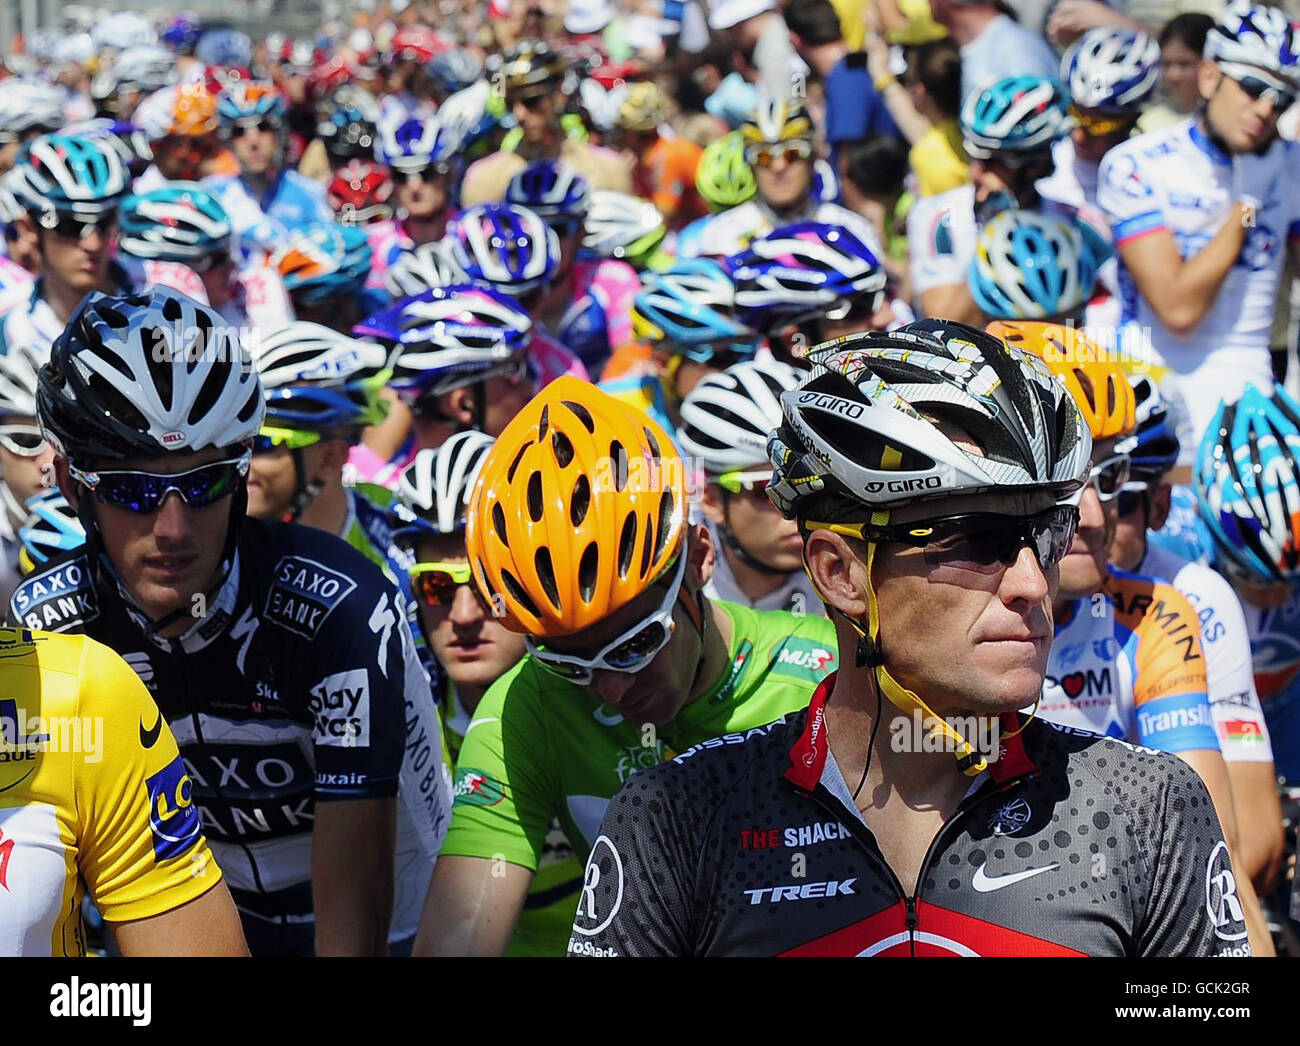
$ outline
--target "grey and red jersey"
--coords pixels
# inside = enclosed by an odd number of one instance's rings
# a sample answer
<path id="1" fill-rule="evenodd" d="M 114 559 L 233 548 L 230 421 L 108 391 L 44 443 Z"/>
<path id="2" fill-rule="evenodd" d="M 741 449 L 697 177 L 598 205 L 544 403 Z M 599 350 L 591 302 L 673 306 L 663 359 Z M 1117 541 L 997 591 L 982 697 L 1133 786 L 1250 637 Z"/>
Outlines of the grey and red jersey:
<path id="1" fill-rule="evenodd" d="M 588 862 L 568 954 L 577 956 L 650 955 L 883 955 L 888 956 L 1249 955 L 1246 929 L 1225 842 L 1210 797 L 1196 773 L 1177 757 L 1035 719 L 1014 736 L 1024 717 L 1003 717 L 1000 757 L 979 777 L 930 845 L 911 897 L 889 867 L 828 750 L 824 714 L 834 675 L 818 688 L 808 709 L 752 730 L 715 739 L 630 778 L 609 806 Z"/>

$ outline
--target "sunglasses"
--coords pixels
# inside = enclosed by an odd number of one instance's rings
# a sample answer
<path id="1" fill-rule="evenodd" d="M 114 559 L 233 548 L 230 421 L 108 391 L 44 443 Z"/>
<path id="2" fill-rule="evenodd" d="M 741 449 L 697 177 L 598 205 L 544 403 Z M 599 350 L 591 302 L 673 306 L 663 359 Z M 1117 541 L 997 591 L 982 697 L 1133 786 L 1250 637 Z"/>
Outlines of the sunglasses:
<path id="1" fill-rule="evenodd" d="M 291 450 L 298 450 L 315 444 L 323 438 L 321 433 L 313 431 L 292 429 L 269 426 L 263 426 L 253 441 L 253 454 L 273 452 L 283 446 Z"/>
<path id="2" fill-rule="evenodd" d="M 668 346 L 671 355 L 682 357 L 698 364 L 707 364 L 719 369 L 725 369 L 737 363 L 752 359 L 757 351 L 757 343 L 750 345 L 729 340 L 721 342 L 706 342 L 688 346 L 676 344 Z"/>
<path id="3" fill-rule="evenodd" d="M 1269 101 L 1275 112 L 1282 113 L 1295 104 L 1300 94 L 1280 88 L 1259 78 L 1247 75 L 1248 76 L 1231 77 L 1254 102 L 1262 98 Z"/>
<path id="4" fill-rule="evenodd" d="M 248 470 L 252 453 L 246 452 L 238 458 L 218 461 L 180 473 L 155 473 L 126 470 L 113 470 L 84 472 L 69 464 L 70 474 L 94 493 L 99 503 L 144 515 L 156 512 L 170 492 L 176 491 L 187 506 L 193 509 L 206 508 L 234 493 Z"/>
<path id="5" fill-rule="evenodd" d="M 52 224 L 41 223 L 53 233 L 61 238 L 77 241 L 87 238 L 97 232 L 105 236 L 110 235 L 117 225 L 117 215 L 113 212 L 92 218 L 88 218 L 69 213 L 59 213 Z"/>
<path id="6" fill-rule="evenodd" d="M 408 389 L 397 388 L 397 395 L 411 410 L 413 414 L 419 417 L 438 419 L 445 418 L 437 406 L 438 400 L 448 388 L 435 392 L 423 391 L 417 388 Z M 473 385 L 497 377 L 502 378 L 512 387 L 517 387 L 530 377 L 530 370 L 526 354 L 520 354 L 503 369 L 490 371 L 472 382 L 465 382 L 466 385 Z"/>
<path id="7" fill-rule="evenodd" d="M 1027 152 L 1005 151 L 991 151 L 987 162 L 994 162 L 1010 170 L 1017 171 L 1037 166 L 1048 165 L 1052 164 L 1052 154 L 1050 149 L 1044 150 L 1040 149 Z"/>
<path id="8" fill-rule="evenodd" d="M 438 162 L 416 170 L 392 171 L 392 177 L 397 185 L 408 185 L 429 182 L 436 178 L 445 177 L 450 171 L 450 165 L 444 162 Z"/>
<path id="9" fill-rule="evenodd" d="M 1118 509 L 1120 517 L 1126 517 L 1134 513 L 1145 504 L 1148 494 L 1148 488 L 1146 483 L 1138 482 L 1129 482 L 1121 491 L 1118 496 Z"/>
<path id="10" fill-rule="evenodd" d="M 1091 137 L 1107 137 L 1121 131 L 1130 130 L 1136 121 L 1136 116 L 1128 114 L 1109 116 L 1094 115 L 1075 106 L 1071 106 L 1070 113 L 1084 132 Z"/>
<path id="11" fill-rule="evenodd" d="M 508 99 L 508 108 L 513 109 L 515 105 L 521 104 L 531 112 L 538 112 L 543 106 L 545 101 L 551 96 L 550 92 L 543 91 L 526 95 L 516 95 Z"/>
<path id="12" fill-rule="evenodd" d="M 469 563 L 435 562 L 415 564 L 409 571 L 413 593 L 419 600 L 431 607 L 447 607 L 451 606 L 460 587 L 470 582 L 472 577 L 472 570 Z"/>
<path id="13" fill-rule="evenodd" d="M 1131 461 L 1128 455 L 1120 454 L 1107 458 L 1093 466 L 1089 474 L 1088 481 L 1102 503 L 1107 503 L 1115 499 L 1122 491 L 1125 485 L 1129 481 Z"/>
<path id="14" fill-rule="evenodd" d="M 630 673 L 640 672 L 663 650 L 674 634 L 676 625 L 672 618 L 673 609 L 683 582 L 687 557 L 683 548 L 677 555 L 678 562 L 675 576 L 658 611 L 648 620 L 638 624 L 606 645 L 592 659 L 551 651 L 539 644 L 529 635 L 525 640 L 527 649 L 540 665 L 557 677 L 579 686 L 589 686 L 596 670 Z"/>
<path id="15" fill-rule="evenodd" d="M 39 456 L 45 450 L 46 444 L 42 431 L 36 426 L 14 424 L 0 426 L 0 445 L 10 452 L 18 456 L 27 458 Z"/>
<path id="16" fill-rule="evenodd" d="M 739 494 L 742 490 L 747 493 L 764 494 L 772 476 L 771 468 L 751 471 L 735 470 L 722 473 L 714 480 L 721 488 L 733 494 Z"/>
<path id="17" fill-rule="evenodd" d="M 232 139 L 237 139 L 250 132 L 257 131 L 264 133 L 278 133 L 280 126 L 277 122 L 262 120 L 255 123 L 236 123 L 231 126 L 229 134 Z"/>
<path id="18" fill-rule="evenodd" d="M 812 156 L 812 143 L 804 140 L 794 140 L 780 144 L 764 144 L 752 145 L 747 148 L 745 154 L 747 162 L 753 166 L 766 167 L 773 165 L 778 158 L 783 158 L 788 165 L 807 160 Z"/>
<path id="19" fill-rule="evenodd" d="M 1078 511 L 1074 505 L 1057 505 L 1034 516 L 1022 517 L 988 513 L 976 513 L 896 525 L 805 523 L 809 530 L 823 529 L 872 542 L 893 542 L 923 549 L 925 564 L 934 567 L 943 566 L 985 575 L 994 574 L 1014 564 L 1022 547 L 1029 546 L 1042 569 L 1047 570 L 1059 563 L 1071 546 L 1078 521 Z"/>

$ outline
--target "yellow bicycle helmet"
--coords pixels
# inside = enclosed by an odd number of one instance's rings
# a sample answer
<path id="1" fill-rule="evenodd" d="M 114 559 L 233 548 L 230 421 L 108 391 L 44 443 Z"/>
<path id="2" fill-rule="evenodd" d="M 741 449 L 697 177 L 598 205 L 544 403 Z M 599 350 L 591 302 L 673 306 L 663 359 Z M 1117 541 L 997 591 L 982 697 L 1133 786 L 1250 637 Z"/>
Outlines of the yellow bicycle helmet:
<path id="1" fill-rule="evenodd" d="M 813 136 L 812 123 L 801 102 L 795 99 L 764 99 L 748 116 L 740 128 L 745 145 L 773 144 L 794 140 L 811 141 Z"/>
<path id="2" fill-rule="evenodd" d="M 646 132 L 654 130 L 669 118 L 671 110 L 668 98 L 655 82 L 639 82 L 629 85 L 617 112 L 616 121 L 620 129 L 636 132 Z"/>
<path id="3" fill-rule="evenodd" d="M 1014 348 L 1019 348 L 1040 358 L 1070 392 L 1089 426 L 1094 441 L 1130 435 L 1135 427 L 1135 394 L 1124 370 L 1079 330 L 1044 321 L 995 321 L 987 326 L 987 331 Z"/>
<path id="4" fill-rule="evenodd" d="M 686 465 L 668 434 L 646 414 L 579 379 L 567 375 L 550 383 L 504 428 L 485 460 L 469 500 L 465 543 L 476 586 L 506 627 L 538 638 L 569 635 L 595 625 L 639 596 L 684 552 L 688 504 Z"/>

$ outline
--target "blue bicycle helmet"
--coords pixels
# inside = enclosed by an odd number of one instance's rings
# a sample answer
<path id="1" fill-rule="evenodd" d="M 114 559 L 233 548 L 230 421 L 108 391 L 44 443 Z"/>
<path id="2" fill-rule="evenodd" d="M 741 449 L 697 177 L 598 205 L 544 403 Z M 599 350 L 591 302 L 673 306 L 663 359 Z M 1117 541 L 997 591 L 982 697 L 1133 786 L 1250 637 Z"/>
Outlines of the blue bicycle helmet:
<path id="1" fill-rule="evenodd" d="M 1300 580 L 1300 406 L 1278 385 L 1271 397 L 1249 384 L 1239 400 L 1231 405 L 1220 402 L 1198 449 L 1194 486 L 1199 513 L 1214 538 L 1217 551 L 1250 579 L 1263 585 Z"/>
<path id="2" fill-rule="evenodd" d="M 1046 150 L 1052 143 L 1068 134 L 1073 125 L 1069 110 L 1070 99 L 1061 82 L 1046 77 L 1022 75 L 1004 78 L 980 91 L 968 94 L 962 107 L 961 124 L 967 153 L 973 158 L 986 159 L 994 152 L 1036 152 Z"/>
<path id="3" fill-rule="evenodd" d="M 444 173 L 456 155 L 460 142 L 459 136 L 444 126 L 441 120 L 436 117 L 416 117 L 397 123 L 380 125 L 377 153 L 380 162 L 399 172 L 411 172 L 422 171 L 433 165 L 444 165 Z"/>
<path id="4" fill-rule="evenodd" d="M 161 38 L 164 44 L 174 51 L 181 54 L 188 54 L 192 52 L 201 34 L 201 27 L 197 18 L 188 14 L 182 14 L 173 18 L 161 34 Z"/>
<path id="5" fill-rule="evenodd" d="M 359 428 L 380 423 L 387 414 L 387 404 L 379 394 L 392 373 L 387 364 L 389 351 L 375 342 L 360 340 L 315 323 L 295 321 L 255 339 L 251 349 L 268 405 L 264 425 L 297 430 L 323 431 Z"/>
<path id="6" fill-rule="evenodd" d="M 123 201 L 120 214 L 119 248 L 125 253 L 138 258 L 201 264 L 215 253 L 228 250 L 231 244 L 232 228 L 229 216 L 219 201 L 201 185 L 191 182 L 174 182 L 150 192 L 128 197 Z"/>
<path id="7" fill-rule="evenodd" d="M 352 329 L 357 337 L 371 337 L 399 348 L 391 363 L 394 374 L 388 385 L 408 404 L 514 370 L 525 359 L 533 328 L 531 317 L 510 298 L 485 287 L 461 284 L 429 289 L 365 319 Z"/>
<path id="8" fill-rule="evenodd" d="M 231 82 L 218 96 L 218 113 L 223 125 L 227 126 L 236 122 L 267 120 L 278 123 L 285 117 L 286 110 L 283 98 L 278 89 L 268 81 L 241 81 Z"/>
<path id="9" fill-rule="evenodd" d="M 541 160 L 530 164 L 511 179 L 506 192 L 506 202 L 533 211 L 551 226 L 567 226 L 567 232 L 580 230 L 590 207 L 591 195 L 588 181 L 574 169 L 554 160 Z"/>
<path id="10" fill-rule="evenodd" d="M 968 273 L 968 287 L 977 306 L 991 319 L 1044 319 L 1063 315 L 1079 309 L 1091 296 L 1097 280 L 1098 263 L 1076 222 L 1017 209 L 999 212 L 980 232 Z"/>
<path id="11" fill-rule="evenodd" d="M 465 48 L 453 48 L 437 55 L 426 65 L 426 69 L 440 93 L 445 96 L 468 87 L 482 79 L 484 71 L 483 63 L 474 53 Z"/>
<path id="12" fill-rule="evenodd" d="M 1098 27 L 1090 30 L 1073 43 L 1061 58 L 1061 77 L 1068 88 L 1072 102 L 1081 108 L 1115 113 L 1134 112 L 1153 94 L 1159 83 L 1161 55 L 1160 47 L 1156 40 L 1145 33 L 1121 27 Z"/>
<path id="13" fill-rule="evenodd" d="M 314 224 L 300 229 L 271 257 L 270 264 L 280 272 L 286 288 L 296 303 L 311 306 L 318 306 L 355 297 L 361 294 L 372 266 L 372 251 L 365 231 L 361 227 L 332 224 Z"/>
<path id="14" fill-rule="evenodd" d="M 1285 11 L 1277 7 L 1253 4 L 1246 0 L 1233 0 L 1220 14 L 1216 23 L 1208 33 L 1203 54 L 1205 59 L 1215 61 L 1228 76 L 1235 77 L 1246 75 L 1254 76 L 1288 89 L 1300 88 L 1300 28 Z"/>
<path id="15" fill-rule="evenodd" d="M 58 489 L 46 489 L 27 499 L 25 506 L 29 514 L 18 535 L 21 546 L 19 557 L 20 569 L 25 576 L 61 553 L 81 547 L 85 542 L 85 531 L 76 513 Z"/>
<path id="16" fill-rule="evenodd" d="M 560 249 L 557 234 L 533 211 L 505 203 L 491 203 L 471 207 L 460 215 L 449 230 L 452 258 L 471 281 L 484 284 L 513 297 L 522 296 L 545 285 L 553 278 L 559 263 Z"/>
<path id="17" fill-rule="evenodd" d="M 735 288 L 731 277 L 719 262 L 701 258 L 680 260 L 666 271 L 649 277 L 644 290 L 635 297 L 632 313 L 633 327 L 637 336 L 662 346 L 672 354 L 684 356 L 698 362 L 710 362 L 718 350 L 751 357 L 757 350 L 760 336 L 733 316 Z"/>
<path id="18" fill-rule="evenodd" d="M 195 45 L 195 55 L 205 66 L 248 67 L 252 61 L 252 42 L 247 34 L 227 28 L 219 28 L 202 33 Z"/>
<path id="19" fill-rule="evenodd" d="M 8 187 L 20 204 L 37 216 L 41 223 L 52 227 L 57 219 L 57 212 L 71 213 L 88 220 L 98 218 L 116 209 L 129 189 L 127 173 L 116 148 L 105 138 L 94 138 L 57 134 L 41 135 L 24 144 L 16 156 L 13 169 L 8 179 Z"/>
<path id="20" fill-rule="evenodd" d="M 874 252 L 856 234 L 842 226 L 806 221 L 784 226 L 752 241 L 747 249 L 727 261 L 735 283 L 735 301 L 742 319 L 753 329 L 769 332 L 817 319 L 834 310 L 859 303 L 874 314 L 884 303 L 888 274 Z"/>
<path id="21" fill-rule="evenodd" d="M 1118 442 L 1115 451 L 1129 455 L 1131 479 L 1155 486 L 1176 466 L 1180 448 L 1180 444 L 1164 398 L 1157 383 L 1150 375 L 1130 375 L 1130 382 L 1134 388 L 1136 403 L 1135 413 L 1136 427 L 1134 434 Z"/>

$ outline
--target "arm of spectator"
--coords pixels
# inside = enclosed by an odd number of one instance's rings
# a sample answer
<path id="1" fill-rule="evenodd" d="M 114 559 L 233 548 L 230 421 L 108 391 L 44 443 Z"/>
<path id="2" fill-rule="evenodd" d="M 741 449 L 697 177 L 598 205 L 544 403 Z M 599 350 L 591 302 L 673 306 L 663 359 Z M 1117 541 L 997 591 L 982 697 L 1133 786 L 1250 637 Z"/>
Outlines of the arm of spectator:
<path id="1" fill-rule="evenodd" d="M 887 33 L 905 28 L 908 24 L 908 20 L 899 10 L 896 0 L 874 0 L 867 4 L 865 14 L 869 33 L 874 32 Z"/>
<path id="2" fill-rule="evenodd" d="M 866 38 L 867 70 L 874 84 L 881 83 L 882 78 L 890 78 L 878 88 L 881 98 L 897 126 L 909 144 L 914 144 L 932 128 L 932 122 L 918 112 L 907 91 L 897 80 L 890 77 L 889 63 L 890 49 L 886 41 L 878 35 L 870 35 Z"/>
<path id="3" fill-rule="evenodd" d="M 1062 0 L 1053 10 L 1047 22 L 1045 31 L 1049 41 L 1058 46 L 1069 44 L 1090 29 L 1098 27 L 1124 27 L 1143 32 L 1149 31 L 1144 25 L 1125 16 L 1113 8 L 1096 0 Z"/>

